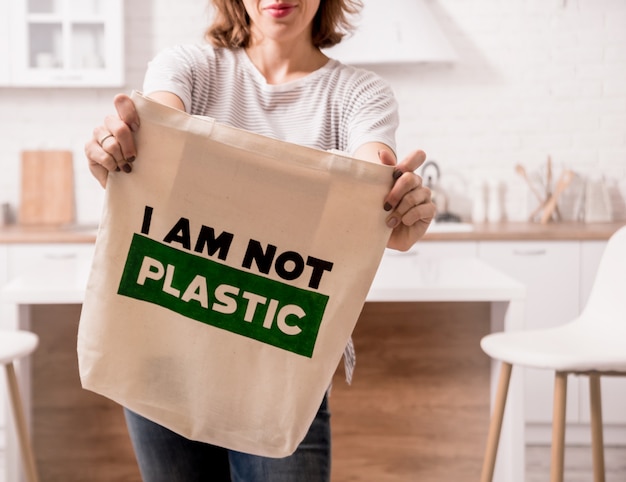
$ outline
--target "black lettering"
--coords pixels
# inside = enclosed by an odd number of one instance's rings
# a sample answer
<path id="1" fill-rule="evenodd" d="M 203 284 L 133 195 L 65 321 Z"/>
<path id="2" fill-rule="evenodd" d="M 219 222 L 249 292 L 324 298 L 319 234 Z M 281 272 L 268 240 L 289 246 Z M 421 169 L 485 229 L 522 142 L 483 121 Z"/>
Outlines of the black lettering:
<path id="1" fill-rule="evenodd" d="M 208 256 L 212 256 L 219 250 L 218 258 L 222 260 L 226 260 L 234 235 L 227 232 L 222 232 L 216 239 L 214 230 L 213 228 L 202 225 L 194 250 L 195 252 L 202 253 L 206 246 Z"/>
<path id="2" fill-rule="evenodd" d="M 250 269 L 254 260 L 258 269 L 261 273 L 268 274 L 272 265 L 273 260 L 277 250 L 276 246 L 268 245 L 267 250 L 264 252 L 260 242 L 254 240 L 250 240 L 248 246 L 242 265 L 242 267 Z"/>
<path id="3" fill-rule="evenodd" d="M 302 256 L 293 251 L 287 251 L 279 255 L 276 260 L 275 269 L 277 273 L 282 279 L 289 280 L 294 280 L 301 276 L 304 270 L 305 265 Z M 293 268 L 289 271 L 286 266 L 289 262 L 293 263 Z"/>
<path id="4" fill-rule="evenodd" d="M 180 219 L 176 224 L 165 237 L 163 241 L 167 243 L 171 243 L 176 242 L 181 244 L 185 249 L 190 250 L 191 248 L 190 223 L 188 219 L 184 218 L 180 218 Z"/>
<path id="5" fill-rule="evenodd" d="M 153 212 L 153 208 L 149 206 L 145 206 L 144 213 L 143 221 L 141 231 L 142 234 L 148 235 L 152 216 Z"/>
<path id="6" fill-rule="evenodd" d="M 333 263 L 328 261 L 323 260 L 312 257 L 308 257 L 306 265 L 313 267 L 313 271 L 309 283 L 309 287 L 315 289 L 319 287 L 321 280 L 324 271 L 332 272 Z"/>

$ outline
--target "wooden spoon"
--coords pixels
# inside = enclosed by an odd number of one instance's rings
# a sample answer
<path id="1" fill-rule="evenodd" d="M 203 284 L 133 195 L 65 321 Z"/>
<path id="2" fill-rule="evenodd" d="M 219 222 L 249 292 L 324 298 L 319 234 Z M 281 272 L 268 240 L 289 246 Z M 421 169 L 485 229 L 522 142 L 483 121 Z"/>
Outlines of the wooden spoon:
<path id="1" fill-rule="evenodd" d="M 574 178 L 574 172 L 570 170 L 565 170 L 561 175 L 556 185 L 554 192 L 548 200 L 543 211 L 541 219 L 541 224 L 546 224 L 551 217 L 553 212 L 557 206 L 558 199 L 562 193 L 569 185 Z"/>
<path id="2" fill-rule="evenodd" d="M 525 169 L 521 164 L 517 164 L 515 167 L 516 172 L 522 177 L 523 177 L 529 187 L 536 197 L 540 204 L 544 204 L 546 200 L 542 197 L 536 188 L 532 183 Z"/>

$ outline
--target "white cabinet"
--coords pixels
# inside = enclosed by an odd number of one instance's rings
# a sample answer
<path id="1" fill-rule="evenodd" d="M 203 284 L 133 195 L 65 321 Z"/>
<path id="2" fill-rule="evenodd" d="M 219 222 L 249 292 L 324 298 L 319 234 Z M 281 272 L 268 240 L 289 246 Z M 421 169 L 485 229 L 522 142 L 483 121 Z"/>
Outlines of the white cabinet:
<path id="1" fill-rule="evenodd" d="M 63 259 L 71 260 L 73 259 L 90 261 L 93 256 L 95 245 L 87 243 L 52 243 L 46 244 L 38 243 L 36 244 L 12 244 L 7 246 L 7 267 L 8 279 L 12 279 L 32 269 L 46 260 Z"/>
<path id="2" fill-rule="evenodd" d="M 37 87 L 100 86 L 120 86 L 124 83 L 123 14 L 123 0 L 10 0 L 0 4 L 0 22 L 8 23 L 7 28 L 0 29 L 0 41 L 3 45 L 0 51 L 0 59 L 5 67 L 0 75 L 0 85 Z"/>
<path id="3" fill-rule="evenodd" d="M 417 253 L 418 256 L 431 257 L 476 257 L 478 254 L 478 242 L 474 241 L 429 241 L 427 242 L 419 242 L 415 244 L 411 251 Z"/>

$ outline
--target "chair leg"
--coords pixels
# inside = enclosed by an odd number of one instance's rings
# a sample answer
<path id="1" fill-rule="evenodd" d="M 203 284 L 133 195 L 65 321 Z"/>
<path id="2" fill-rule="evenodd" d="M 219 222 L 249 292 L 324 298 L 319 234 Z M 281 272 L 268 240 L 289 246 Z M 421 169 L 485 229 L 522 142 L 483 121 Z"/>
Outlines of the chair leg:
<path id="1" fill-rule="evenodd" d="M 512 368 L 512 365 L 508 363 L 502 363 L 499 380 L 494 402 L 487 442 L 481 475 L 480 482 L 491 482 L 493 478 L 497 452 L 508 391 Z"/>
<path id="2" fill-rule="evenodd" d="M 554 398 L 553 417 L 552 440 L 551 465 L 551 482 L 563 482 L 564 474 L 565 427 L 567 380 L 568 374 L 564 372 L 556 372 L 555 377 Z"/>
<path id="3" fill-rule="evenodd" d="M 17 437 L 20 447 L 26 480 L 29 482 L 38 482 L 39 480 L 34 456 L 26 423 L 25 416 L 14 367 L 13 363 L 9 363 L 5 365 L 7 380 L 9 400 L 14 416 Z"/>
<path id="4" fill-rule="evenodd" d="M 602 407 L 601 400 L 601 392 L 600 375 L 596 374 L 589 374 L 590 394 L 591 419 L 592 441 L 593 466 L 594 476 L 594 482 L 605 482 L 604 448 L 603 435 Z"/>

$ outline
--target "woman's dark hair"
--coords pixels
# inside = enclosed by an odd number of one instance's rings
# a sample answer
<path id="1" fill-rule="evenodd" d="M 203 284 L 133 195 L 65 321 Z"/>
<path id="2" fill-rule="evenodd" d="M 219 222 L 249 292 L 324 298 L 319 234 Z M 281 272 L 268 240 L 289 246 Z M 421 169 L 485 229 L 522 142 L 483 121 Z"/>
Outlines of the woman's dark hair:
<path id="1" fill-rule="evenodd" d="M 211 0 L 214 10 L 214 18 L 212 24 L 205 33 L 205 39 L 217 47 L 235 48 L 248 46 L 251 34 L 249 18 L 247 14 L 242 0 Z M 359 13 L 362 7 L 362 0 L 321 0 L 319 8 L 313 20 L 312 42 L 317 48 L 327 48 L 339 43 L 345 35 L 353 29 L 348 16 Z"/>

